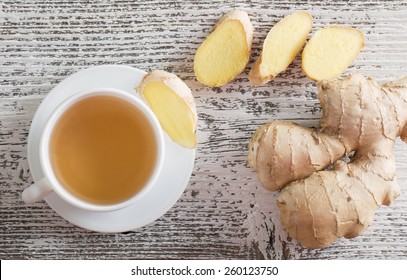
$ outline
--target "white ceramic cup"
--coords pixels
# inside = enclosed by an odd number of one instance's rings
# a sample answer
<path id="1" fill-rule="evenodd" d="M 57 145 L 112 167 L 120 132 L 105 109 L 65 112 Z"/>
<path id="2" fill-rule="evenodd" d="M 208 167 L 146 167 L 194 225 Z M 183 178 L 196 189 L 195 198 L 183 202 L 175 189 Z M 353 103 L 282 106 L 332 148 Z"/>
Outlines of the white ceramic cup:
<path id="1" fill-rule="evenodd" d="M 163 133 L 159 123 L 154 114 L 145 103 L 134 96 L 124 91 L 111 88 L 97 88 L 77 93 L 68 98 L 58 106 L 48 119 L 41 136 L 39 151 L 40 155 L 40 161 L 44 177 L 23 191 L 22 198 L 27 204 L 42 200 L 47 195 L 52 192 L 57 193 L 62 199 L 75 206 L 86 210 L 97 211 L 112 211 L 127 207 L 135 203 L 152 189 L 158 177 L 162 167 L 164 159 L 164 142 Z M 77 102 L 92 96 L 110 96 L 119 98 L 126 101 L 142 112 L 148 121 L 155 136 L 157 153 L 155 166 L 149 179 L 141 191 L 128 199 L 120 203 L 103 205 L 90 203 L 75 196 L 71 193 L 59 182 L 54 173 L 50 158 L 50 142 L 53 130 L 59 119 L 64 113 L 68 109 Z"/>

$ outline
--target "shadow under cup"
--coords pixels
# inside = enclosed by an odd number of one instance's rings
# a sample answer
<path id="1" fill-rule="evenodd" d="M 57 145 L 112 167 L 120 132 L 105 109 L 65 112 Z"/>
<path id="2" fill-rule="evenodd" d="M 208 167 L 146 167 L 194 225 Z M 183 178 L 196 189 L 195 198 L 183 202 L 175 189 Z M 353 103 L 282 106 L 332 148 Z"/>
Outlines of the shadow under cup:
<path id="1" fill-rule="evenodd" d="M 70 203 L 76 206 L 90 210 L 101 211 L 113 211 L 131 205 L 147 193 L 153 186 L 158 176 L 162 166 L 164 149 L 162 131 L 158 122 L 150 109 L 141 101 L 128 93 L 112 89 L 98 89 L 76 94 L 65 101 L 52 115 L 47 124 L 43 134 L 40 147 L 41 161 L 45 175 L 55 192 Z"/>

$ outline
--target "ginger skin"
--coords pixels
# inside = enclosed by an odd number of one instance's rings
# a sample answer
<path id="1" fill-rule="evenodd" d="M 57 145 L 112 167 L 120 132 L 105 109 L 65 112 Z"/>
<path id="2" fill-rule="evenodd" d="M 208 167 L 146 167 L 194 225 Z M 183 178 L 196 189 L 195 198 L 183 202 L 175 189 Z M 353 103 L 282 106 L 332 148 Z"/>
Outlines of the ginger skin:
<path id="1" fill-rule="evenodd" d="M 380 86 L 374 80 L 355 73 L 344 78 L 330 81 L 322 81 L 318 83 L 318 91 L 323 113 L 319 132 L 303 128 L 291 122 L 275 121 L 260 127 L 253 137 L 249 145 L 249 164 L 256 172 L 263 186 L 272 190 L 283 189 L 276 202 L 281 212 L 282 223 L 289 235 L 300 242 L 306 248 L 323 248 L 331 244 L 340 237 L 353 238 L 363 233 L 365 229 L 371 225 L 375 211 L 382 205 L 390 205 L 400 193 L 397 181 L 393 149 L 397 136 L 406 142 L 407 138 L 407 78 Z M 353 151 L 354 153 L 349 164 L 337 160 Z M 333 169 L 320 171 L 334 162 Z"/>
<path id="2" fill-rule="evenodd" d="M 267 123 L 259 128 L 258 128 L 249 144 L 249 150 L 248 161 L 250 166 L 257 172 L 257 176 L 259 180 L 266 189 L 273 191 L 278 191 L 288 183 L 300 179 L 308 177 L 312 172 L 320 170 L 333 163 L 344 155 L 345 149 L 340 141 L 325 134 L 320 134 L 309 128 L 302 127 L 290 121 L 278 120 Z"/>

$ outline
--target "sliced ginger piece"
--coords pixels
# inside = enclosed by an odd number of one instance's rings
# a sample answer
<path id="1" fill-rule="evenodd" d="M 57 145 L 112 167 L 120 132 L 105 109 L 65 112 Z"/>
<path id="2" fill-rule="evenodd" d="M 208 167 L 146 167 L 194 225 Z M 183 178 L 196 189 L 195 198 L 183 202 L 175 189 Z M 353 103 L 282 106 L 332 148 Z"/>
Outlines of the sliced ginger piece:
<path id="1" fill-rule="evenodd" d="M 191 91 L 183 81 L 175 75 L 161 70 L 154 70 L 145 76 L 137 90 L 147 103 L 157 118 L 162 128 L 173 141 L 184 147 L 194 149 L 197 144 L 196 130 L 197 124 L 197 117 L 196 106 Z"/>
<path id="2" fill-rule="evenodd" d="M 212 87 L 219 87 L 231 81 L 243 71 L 249 61 L 253 36 L 253 28 L 248 15 L 244 10 L 233 10 L 222 17 L 211 34 L 208 36 L 197 50 L 194 60 L 194 71 L 198 81 L 205 85 Z"/>
<path id="3" fill-rule="evenodd" d="M 262 53 L 254 65 L 249 74 L 250 82 L 254 85 L 260 85 L 265 84 L 287 68 L 295 58 L 303 46 L 312 27 L 312 17 L 309 13 L 302 11 L 298 11 L 286 16 L 275 25 L 269 32 L 264 42 Z"/>
<path id="4" fill-rule="evenodd" d="M 342 26 L 329 26 L 315 32 L 315 33 L 306 45 L 302 55 L 302 66 L 303 70 L 308 77 L 317 81 L 324 80 L 328 80 L 336 77 L 343 73 L 348 68 L 364 46 L 364 34 L 359 30 L 354 28 Z"/>

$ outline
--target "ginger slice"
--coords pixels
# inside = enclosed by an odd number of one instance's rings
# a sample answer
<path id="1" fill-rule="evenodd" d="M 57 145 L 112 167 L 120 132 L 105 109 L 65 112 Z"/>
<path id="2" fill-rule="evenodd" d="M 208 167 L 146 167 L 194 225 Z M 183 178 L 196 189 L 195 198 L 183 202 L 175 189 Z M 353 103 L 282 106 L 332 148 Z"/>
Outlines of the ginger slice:
<path id="1" fill-rule="evenodd" d="M 308 77 L 317 81 L 324 80 L 328 80 L 336 77 L 343 73 L 350 65 L 364 46 L 364 34 L 359 30 L 354 28 L 342 26 L 329 26 L 315 32 L 315 33 L 306 45 L 302 55 L 302 66 L 303 70 Z"/>
<path id="2" fill-rule="evenodd" d="M 312 17 L 309 13 L 302 11 L 298 11 L 286 16 L 275 25 L 269 32 L 264 42 L 262 53 L 254 65 L 249 74 L 250 82 L 254 85 L 260 85 L 265 84 L 287 68 L 295 58 L 303 46 L 312 27 Z"/>
<path id="3" fill-rule="evenodd" d="M 154 70 L 145 76 L 137 90 L 144 99 L 157 118 L 162 128 L 173 141 L 184 147 L 192 149 L 196 147 L 197 143 L 196 129 L 197 125 L 197 117 L 196 106 L 191 91 L 183 81 L 175 75 L 161 70 Z"/>
<path id="4" fill-rule="evenodd" d="M 216 26 L 214 30 L 205 40 L 197 50 L 194 59 L 194 71 L 198 81 L 205 85 L 212 87 L 219 87 L 231 81 L 243 71 L 249 61 L 253 36 L 253 28 L 248 15 L 244 10 L 234 10 L 224 15 Z"/>

